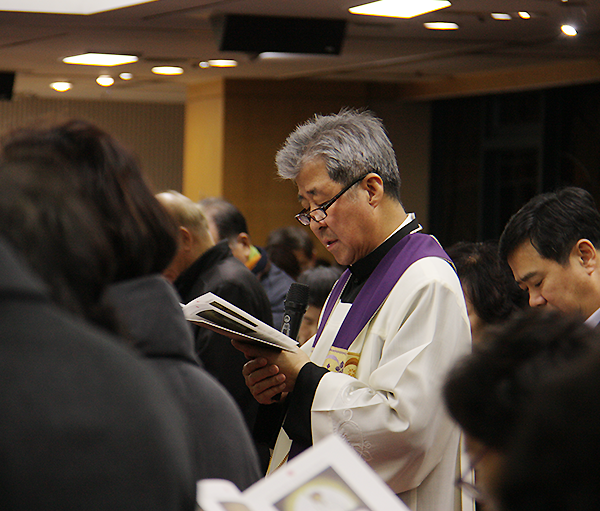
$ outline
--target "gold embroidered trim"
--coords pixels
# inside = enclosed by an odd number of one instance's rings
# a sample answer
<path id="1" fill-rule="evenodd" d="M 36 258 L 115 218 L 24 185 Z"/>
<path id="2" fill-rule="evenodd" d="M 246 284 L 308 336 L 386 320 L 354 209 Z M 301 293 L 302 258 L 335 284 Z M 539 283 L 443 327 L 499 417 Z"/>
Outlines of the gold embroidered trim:
<path id="1" fill-rule="evenodd" d="M 356 369 L 360 359 L 360 354 L 351 352 L 334 346 L 330 350 L 324 362 L 323 366 L 330 371 L 349 375 L 356 378 Z"/>

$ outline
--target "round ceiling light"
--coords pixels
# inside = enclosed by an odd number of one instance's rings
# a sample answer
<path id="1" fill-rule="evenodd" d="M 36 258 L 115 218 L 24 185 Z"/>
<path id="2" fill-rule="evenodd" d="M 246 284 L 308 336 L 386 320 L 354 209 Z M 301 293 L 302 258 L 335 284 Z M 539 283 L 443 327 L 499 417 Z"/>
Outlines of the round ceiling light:
<path id="1" fill-rule="evenodd" d="M 154 74 L 171 76 L 180 75 L 184 73 L 183 68 L 176 66 L 157 66 L 152 68 L 152 71 Z"/>
<path id="2" fill-rule="evenodd" d="M 113 85 L 114 83 L 114 79 L 109 75 L 99 75 L 95 82 L 104 87 L 109 87 Z"/>
<path id="3" fill-rule="evenodd" d="M 58 81 L 50 84 L 50 88 L 51 88 L 57 92 L 65 92 L 71 89 L 72 89 L 72 83 L 64 81 Z"/>

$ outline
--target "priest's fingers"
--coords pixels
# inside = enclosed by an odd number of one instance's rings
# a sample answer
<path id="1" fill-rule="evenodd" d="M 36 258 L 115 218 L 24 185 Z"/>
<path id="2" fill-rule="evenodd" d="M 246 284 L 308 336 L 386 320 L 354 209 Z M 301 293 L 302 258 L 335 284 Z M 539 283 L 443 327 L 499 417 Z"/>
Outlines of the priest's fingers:
<path id="1" fill-rule="evenodd" d="M 281 392 L 285 389 L 285 375 L 281 374 L 278 367 L 274 365 L 268 364 L 267 360 L 262 357 L 257 359 L 253 359 L 246 363 L 242 371 L 247 386 L 252 394 L 259 403 L 264 404 L 271 404 L 273 397 Z"/>
<path id="2" fill-rule="evenodd" d="M 245 379 L 247 386 L 251 388 L 263 380 L 270 378 L 280 373 L 279 369 L 276 365 L 268 364 L 267 360 L 263 358 L 258 358 L 251 360 L 245 364 L 242 370 L 242 373 Z"/>
<path id="3" fill-rule="evenodd" d="M 283 392 L 286 388 L 285 379 L 286 381 L 285 375 L 278 373 L 263 378 L 262 370 L 249 374 L 246 379 L 246 383 L 251 393 L 258 402 L 262 404 L 270 404 L 273 402 L 273 398 Z M 272 372 L 274 366 L 266 366 L 270 373 Z M 262 373 L 259 375 L 255 374 L 257 373 Z"/>
<path id="4" fill-rule="evenodd" d="M 285 376 L 279 373 L 277 376 L 264 380 L 263 380 L 250 389 L 255 399 L 261 404 L 271 404 L 280 400 L 282 394 L 286 387 L 285 382 L 281 383 L 281 379 L 285 380 Z"/>

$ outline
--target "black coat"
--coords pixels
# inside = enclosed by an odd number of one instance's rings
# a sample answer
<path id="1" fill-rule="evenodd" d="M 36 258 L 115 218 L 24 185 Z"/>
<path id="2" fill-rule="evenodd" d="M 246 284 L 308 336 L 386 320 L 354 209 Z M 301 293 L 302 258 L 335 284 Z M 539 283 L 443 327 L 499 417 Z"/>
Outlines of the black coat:
<path id="1" fill-rule="evenodd" d="M 225 239 L 205 252 L 193 265 L 180 275 L 174 284 L 184 304 L 208 292 L 212 292 L 267 324 L 272 325 L 272 316 L 270 302 L 258 279 L 238 260 L 232 254 Z M 247 361 L 242 353 L 234 348 L 229 339 L 208 329 L 195 326 L 195 350 L 207 370 L 220 381 L 235 399 L 246 419 L 248 426 L 252 429 L 255 421 L 258 405 L 248 389 L 242 374 L 242 367 Z"/>
<path id="2" fill-rule="evenodd" d="M 179 410 L 170 403 L 171 398 L 150 367 L 120 341 L 101 332 L 51 304 L 45 288 L 21 265 L 8 245 L 0 241 L 0 477 L 1 508 L 8 510 L 162 510 L 194 510 L 195 482 L 193 478 L 185 423 Z"/>
<path id="3" fill-rule="evenodd" d="M 122 324 L 128 329 L 136 348 L 146 356 L 173 392 L 189 421 L 193 445 L 193 455 L 196 479 L 219 478 L 230 480 L 243 490 L 259 479 L 261 475 L 257 453 L 241 412 L 232 398 L 218 382 L 200 366 L 195 355 L 191 325 L 184 318 L 175 289 L 158 274 L 112 285 L 107 295 L 108 302 L 113 305 Z"/>

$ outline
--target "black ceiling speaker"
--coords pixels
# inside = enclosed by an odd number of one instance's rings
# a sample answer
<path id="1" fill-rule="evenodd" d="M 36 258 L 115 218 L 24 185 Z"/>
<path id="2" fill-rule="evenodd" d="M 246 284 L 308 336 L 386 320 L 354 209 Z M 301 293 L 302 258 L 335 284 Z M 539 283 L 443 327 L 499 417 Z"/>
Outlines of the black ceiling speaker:
<path id="1" fill-rule="evenodd" d="M 231 14 L 215 16 L 212 21 L 214 31 L 218 38 L 219 50 L 224 51 L 243 52 L 256 54 L 267 52 L 319 54 L 338 55 L 341 51 L 347 21 L 336 19 L 300 18 Z"/>
<path id="2" fill-rule="evenodd" d="M 15 75 L 15 72 L 0 72 L 0 100 L 9 100 L 12 98 Z"/>

